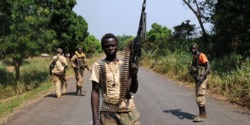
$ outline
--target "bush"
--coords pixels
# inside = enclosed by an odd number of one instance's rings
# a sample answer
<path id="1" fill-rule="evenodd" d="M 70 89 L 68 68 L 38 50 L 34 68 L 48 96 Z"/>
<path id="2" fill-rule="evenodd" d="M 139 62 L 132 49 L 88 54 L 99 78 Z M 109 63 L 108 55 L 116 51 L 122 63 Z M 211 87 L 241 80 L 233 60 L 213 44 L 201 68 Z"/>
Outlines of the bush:
<path id="1" fill-rule="evenodd" d="M 209 60 L 212 68 L 210 75 L 208 75 L 208 88 L 209 92 L 213 94 L 217 94 L 222 96 L 229 101 L 240 105 L 248 107 L 250 110 L 250 92 L 249 94 L 250 86 L 250 62 L 248 58 L 244 60 L 241 55 L 236 54 L 232 53 L 223 57 L 219 59 Z M 170 53 L 166 56 L 160 56 L 156 54 L 152 50 L 147 52 L 144 51 L 142 57 L 141 64 L 148 67 L 161 74 L 165 75 L 170 78 L 188 83 L 192 83 L 193 81 L 192 77 L 189 74 L 187 67 L 189 65 L 191 65 L 192 55 L 184 51 L 177 51 Z"/>

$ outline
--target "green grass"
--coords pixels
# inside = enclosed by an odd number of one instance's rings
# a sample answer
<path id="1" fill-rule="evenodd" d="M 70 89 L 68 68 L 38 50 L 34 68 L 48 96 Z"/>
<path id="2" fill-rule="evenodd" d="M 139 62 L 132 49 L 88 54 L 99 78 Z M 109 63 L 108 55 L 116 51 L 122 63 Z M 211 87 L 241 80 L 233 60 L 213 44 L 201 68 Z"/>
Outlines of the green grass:
<path id="1" fill-rule="evenodd" d="M 8 59 L 2 60 L 2 62 L 0 65 L 0 75 L 2 76 L 0 82 L 0 101 L 6 98 L 21 94 L 32 90 L 39 87 L 45 82 L 47 82 L 48 78 L 50 78 L 49 73 L 49 58 L 42 58 L 38 57 L 36 58 L 28 59 L 23 62 L 23 64 L 20 69 L 21 75 L 20 79 L 17 81 L 16 82 L 14 77 L 15 75 L 15 71 L 13 67 L 14 66 L 10 66 L 9 63 L 4 63 L 9 61 L 4 61 L 6 60 L 10 60 Z"/>
<path id="2" fill-rule="evenodd" d="M 14 72 L 13 68 L 10 67 L 11 65 L 10 59 L 6 59 L 1 61 L 0 64 L 0 73 L 1 77 L 0 82 L 0 124 L 4 123 L 6 118 L 16 109 L 17 109 L 28 102 L 43 96 L 53 88 L 52 78 L 53 77 L 49 75 L 49 64 L 50 58 L 44 58 L 36 57 L 38 58 L 34 58 L 25 60 L 25 61 L 21 67 L 21 77 L 19 81 L 14 81 Z M 71 66 L 69 61 L 68 59 L 69 66 L 66 73 L 66 76 L 69 77 L 73 76 L 74 74 L 73 68 Z M 104 55 L 102 54 L 89 59 L 89 63 L 90 65 L 99 58 Z"/>
<path id="3" fill-rule="evenodd" d="M 16 109 L 19 107 L 20 107 L 31 100 L 37 99 L 38 98 L 45 94 L 52 88 L 53 84 L 50 82 L 46 83 L 45 83 L 41 86 L 33 90 L 17 96 L 10 98 L 7 99 L 0 102 L 0 119 L 2 119 L 9 115 L 11 113 Z M 1 120 L 0 123 L 1 125 L 3 121 L 4 123 L 5 121 L 5 120 Z"/>

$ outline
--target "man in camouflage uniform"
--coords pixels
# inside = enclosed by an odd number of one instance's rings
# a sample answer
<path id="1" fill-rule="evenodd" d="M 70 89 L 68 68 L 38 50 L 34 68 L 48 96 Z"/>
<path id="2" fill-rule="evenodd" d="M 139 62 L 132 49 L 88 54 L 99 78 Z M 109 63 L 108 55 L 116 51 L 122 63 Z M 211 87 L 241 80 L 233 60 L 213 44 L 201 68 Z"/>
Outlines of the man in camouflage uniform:
<path id="1" fill-rule="evenodd" d="M 91 71 L 87 62 L 87 60 L 86 56 L 83 52 L 81 48 L 78 48 L 76 52 L 75 51 L 75 55 L 71 58 L 71 64 L 74 69 L 76 81 L 76 95 L 80 95 L 83 96 L 86 94 L 82 92 L 83 82 L 84 73 L 84 69 L 86 68 L 90 71 Z"/>
<path id="2" fill-rule="evenodd" d="M 207 76 L 210 70 L 210 64 L 205 54 L 200 52 L 198 52 L 198 48 L 197 44 L 193 43 L 192 43 L 190 47 L 190 51 L 191 51 L 193 55 L 192 66 L 190 69 L 190 73 L 194 78 L 196 86 L 195 85 L 196 99 L 196 103 L 198 104 L 199 110 L 199 115 L 194 118 L 193 121 L 196 122 L 200 122 L 204 121 L 207 117 L 207 115 L 205 107 L 205 96 L 207 81 Z"/>
<path id="3" fill-rule="evenodd" d="M 91 103 L 92 109 L 93 121 L 93 125 L 140 125 L 140 121 L 139 119 L 140 115 L 136 108 L 133 98 L 132 93 L 136 93 L 138 86 L 137 76 L 138 66 L 135 64 L 131 64 L 131 66 L 127 73 L 123 72 L 124 68 L 122 67 L 125 65 L 125 61 L 119 60 L 116 55 L 118 48 L 118 41 L 116 37 L 112 34 L 108 33 L 103 36 L 101 40 L 102 49 L 103 49 L 107 57 L 98 61 L 94 63 L 92 70 L 93 70 L 90 79 L 92 82 Z M 122 75 L 128 73 L 129 81 L 130 85 L 128 87 L 126 82 L 122 80 Z M 101 107 L 100 105 L 101 95 L 103 101 Z M 125 95 L 124 88 L 126 92 Z"/>
<path id="4" fill-rule="evenodd" d="M 68 66 L 68 64 L 66 58 L 61 54 L 63 54 L 63 50 L 60 48 L 59 48 L 55 51 L 57 51 L 57 55 L 53 56 L 52 60 L 50 62 L 50 69 L 52 74 L 51 75 L 53 74 L 53 80 L 55 84 L 56 93 L 56 97 L 59 98 L 61 97 L 61 95 L 66 93 L 67 89 L 67 83 L 65 73 L 66 69 Z"/>

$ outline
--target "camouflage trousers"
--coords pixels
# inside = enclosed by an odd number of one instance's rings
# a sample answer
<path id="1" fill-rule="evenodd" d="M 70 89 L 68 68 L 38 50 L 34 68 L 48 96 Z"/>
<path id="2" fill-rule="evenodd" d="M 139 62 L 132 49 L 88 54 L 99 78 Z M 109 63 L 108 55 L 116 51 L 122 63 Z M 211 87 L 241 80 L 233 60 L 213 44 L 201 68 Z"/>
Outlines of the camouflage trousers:
<path id="1" fill-rule="evenodd" d="M 67 84 L 66 80 L 65 75 L 54 75 L 53 82 L 54 80 L 55 86 L 56 95 L 58 98 L 62 96 L 60 95 L 66 93 L 67 89 Z"/>
<path id="2" fill-rule="evenodd" d="M 84 71 L 85 70 L 81 70 L 77 71 L 79 70 L 74 70 L 75 73 L 76 85 L 77 88 L 82 88 L 83 86 L 83 79 L 84 73 L 83 75 Z"/>
<path id="3" fill-rule="evenodd" d="M 140 115 L 138 111 L 136 109 L 130 112 L 116 113 L 115 117 L 113 117 L 105 115 L 105 113 L 103 112 L 101 112 L 101 118 L 100 120 L 102 125 L 140 125 L 140 121 L 139 119 Z"/>
<path id="4" fill-rule="evenodd" d="M 204 80 L 196 82 L 195 93 L 196 91 L 196 103 L 197 103 L 199 107 L 204 107 L 206 102 L 205 97 L 207 83 L 207 79 Z"/>

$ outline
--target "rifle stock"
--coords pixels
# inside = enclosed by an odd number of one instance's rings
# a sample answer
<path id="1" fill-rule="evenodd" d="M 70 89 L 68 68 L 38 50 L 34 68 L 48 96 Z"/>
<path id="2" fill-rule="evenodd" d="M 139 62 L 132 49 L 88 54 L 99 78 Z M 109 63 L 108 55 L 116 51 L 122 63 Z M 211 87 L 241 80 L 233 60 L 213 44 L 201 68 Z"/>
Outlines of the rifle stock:
<path id="1" fill-rule="evenodd" d="M 52 75 L 52 71 L 54 68 L 54 64 L 50 64 L 49 71 L 50 75 Z"/>

